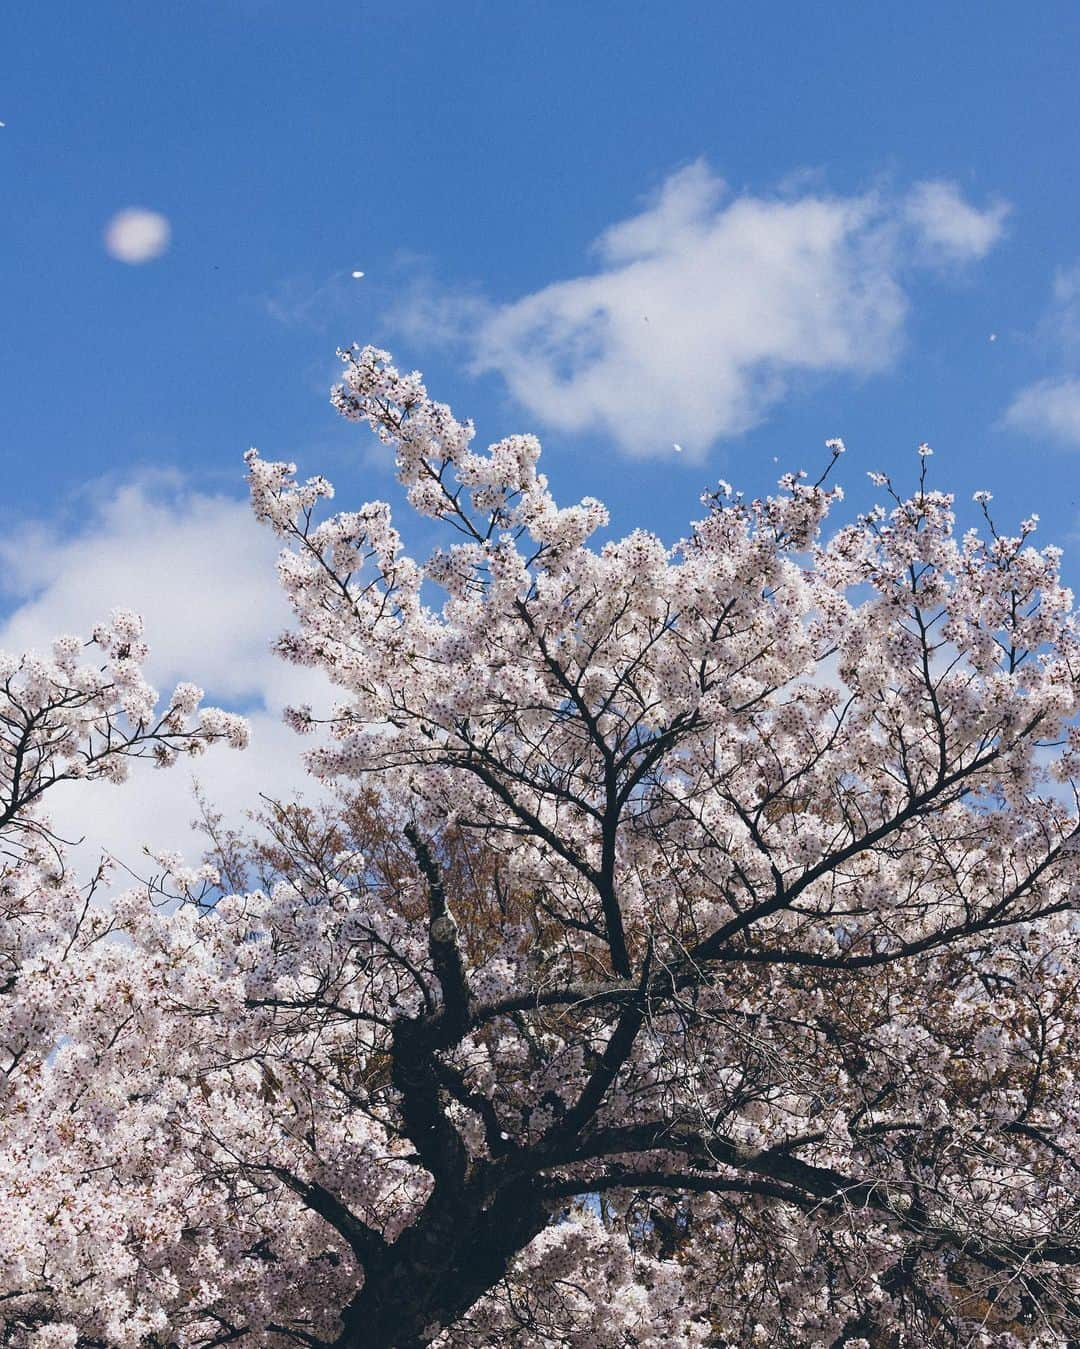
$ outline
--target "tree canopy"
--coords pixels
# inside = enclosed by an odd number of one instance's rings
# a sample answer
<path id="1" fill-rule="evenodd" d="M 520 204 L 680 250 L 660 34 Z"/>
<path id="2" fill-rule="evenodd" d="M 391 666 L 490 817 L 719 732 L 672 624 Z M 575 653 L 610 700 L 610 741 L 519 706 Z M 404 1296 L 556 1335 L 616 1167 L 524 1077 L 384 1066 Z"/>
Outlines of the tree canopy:
<path id="1" fill-rule="evenodd" d="M 292 708 L 291 723 L 312 738 L 308 764 L 335 794 L 324 809 L 274 802 L 254 839 L 207 812 L 208 856 L 200 867 L 178 863 L 104 906 L 68 871 L 40 803 L 50 784 L 73 776 L 118 777 L 133 753 L 169 761 L 245 731 L 183 684 L 161 712 L 138 670 L 146 654 L 137 620 L 123 612 L 93 636 L 101 655 L 82 664 L 77 641 L 3 665 L 0 1067 L 0 1343 L 39 1348 L 249 1345 L 369 1349 L 469 1346 L 1017 1346 L 1064 1349 L 1080 1336 L 1080 1212 L 1076 1197 L 1080 634 L 1056 549 L 1033 546 L 1034 520 L 1000 534 L 983 495 L 984 528 L 957 534 L 953 499 L 920 478 L 911 496 L 878 477 L 884 506 L 827 532 L 840 489 L 790 473 L 768 499 L 747 501 L 722 484 L 675 548 L 642 530 L 596 545 L 608 516 L 597 500 L 556 506 L 529 435 L 473 450 L 473 430 L 376 349 L 348 350 L 335 405 L 391 445 L 409 502 L 445 539 L 423 562 L 407 553 L 384 502 L 329 514 L 330 484 L 248 453 L 253 509 L 283 540 L 279 574 L 296 619 L 276 645 L 284 659 L 322 669 L 342 692 L 331 713 Z"/>

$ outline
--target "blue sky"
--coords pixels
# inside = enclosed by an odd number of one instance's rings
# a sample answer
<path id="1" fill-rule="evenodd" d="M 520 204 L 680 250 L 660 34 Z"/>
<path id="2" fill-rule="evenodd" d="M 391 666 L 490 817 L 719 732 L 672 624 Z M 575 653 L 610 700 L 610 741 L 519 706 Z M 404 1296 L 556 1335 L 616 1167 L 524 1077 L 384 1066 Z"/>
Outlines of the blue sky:
<path id="1" fill-rule="evenodd" d="M 914 481 L 916 443 L 930 441 L 936 482 L 966 501 L 977 487 L 993 491 L 1002 521 L 1039 511 L 1046 539 L 1066 545 L 1066 576 L 1080 583 L 1080 333 L 1079 14 L 1074 4 L 761 4 L 503 0 L 341 5 L 205 0 L 169 5 L 9 6 L 0 24 L 0 447 L 5 469 L 1 646 L 38 636 L 47 622 L 87 626 L 114 603 L 135 602 L 177 630 L 162 677 L 184 662 L 192 623 L 205 637 L 188 662 L 224 699 L 273 702 L 266 683 L 236 672 L 266 641 L 246 623 L 265 556 L 240 524 L 241 454 L 248 444 L 334 478 L 345 501 L 395 494 L 386 463 L 326 403 L 339 343 L 386 344 L 490 441 L 512 430 L 537 430 L 558 498 L 597 494 L 611 504 L 617 529 L 646 524 L 672 540 L 683 532 L 701 491 L 721 475 L 750 492 L 767 490 L 780 468 L 821 465 L 827 436 L 846 438 L 842 477 L 855 505 L 868 503 L 867 469 Z M 136 205 L 167 217 L 172 243 L 159 258 L 134 266 L 107 255 L 102 234 L 116 211 Z M 182 543 L 222 597 L 217 630 L 181 588 Z M 244 646 L 212 638 L 244 629 Z"/>

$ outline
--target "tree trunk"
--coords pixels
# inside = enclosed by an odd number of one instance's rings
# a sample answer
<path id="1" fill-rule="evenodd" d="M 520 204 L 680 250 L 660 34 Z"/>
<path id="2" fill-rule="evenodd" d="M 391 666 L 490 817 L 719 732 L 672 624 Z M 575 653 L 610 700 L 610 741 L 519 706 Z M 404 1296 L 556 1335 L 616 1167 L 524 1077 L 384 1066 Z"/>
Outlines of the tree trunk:
<path id="1" fill-rule="evenodd" d="M 365 1282 L 342 1316 L 343 1330 L 333 1349 L 421 1349 L 457 1320 L 503 1276 L 514 1258 L 549 1222 L 547 1207 L 536 1195 L 530 1183 L 518 1181 L 505 1186 L 486 1207 L 468 1193 L 436 1201 L 416 1227 L 405 1232 L 380 1261 L 373 1262 L 365 1272 Z"/>

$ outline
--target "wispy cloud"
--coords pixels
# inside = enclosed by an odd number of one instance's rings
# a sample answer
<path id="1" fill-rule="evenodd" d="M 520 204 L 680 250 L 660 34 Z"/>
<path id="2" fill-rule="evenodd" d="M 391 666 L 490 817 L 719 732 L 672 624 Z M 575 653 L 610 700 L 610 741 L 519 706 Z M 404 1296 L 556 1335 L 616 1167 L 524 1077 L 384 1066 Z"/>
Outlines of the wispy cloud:
<path id="1" fill-rule="evenodd" d="M 1017 391 L 1003 417 L 1005 426 L 1036 436 L 1044 436 L 1065 445 L 1080 447 L 1080 263 L 1058 271 L 1054 278 L 1051 303 L 1042 325 L 1050 342 L 1060 350 L 1066 371 L 1035 381 Z"/>
<path id="2" fill-rule="evenodd" d="M 1005 414 L 1005 423 L 1012 428 L 1031 434 L 1042 435 L 1068 445 L 1080 446 L 1080 377 L 1060 375 L 1039 380 L 1022 388 L 1014 397 Z"/>
<path id="3" fill-rule="evenodd" d="M 319 280 L 298 275 L 282 279 L 258 299 L 267 314 L 282 326 L 306 328 L 320 332 L 328 330 L 346 314 L 355 303 L 357 292 L 357 283 L 345 269 Z"/>
<path id="4" fill-rule="evenodd" d="M 875 192 L 846 197 L 829 195 L 805 183 L 777 196 L 733 195 L 702 161 L 671 175 L 641 212 L 606 229 L 592 248 L 598 264 L 592 271 L 501 305 L 419 286 L 399 309 L 396 321 L 418 340 L 452 337 L 471 349 L 475 371 L 501 374 L 512 394 L 538 421 L 566 431 L 604 431 L 629 455 L 668 454 L 674 441 L 698 460 L 716 439 L 745 431 L 765 418 L 796 375 L 872 374 L 890 367 L 901 347 L 909 302 L 902 276 L 912 266 L 982 258 L 1001 234 L 1006 207 L 999 203 L 979 211 L 948 183 L 920 183 L 905 197 Z"/>
<path id="5" fill-rule="evenodd" d="M 914 229 L 930 261 L 950 263 L 977 261 L 985 257 L 1002 238 L 1009 209 L 1006 203 L 998 201 L 981 210 L 964 200 L 956 185 L 948 181 L 937 180 L 917 183 L 911 190 L 904 205 L 904 215 Z"/>

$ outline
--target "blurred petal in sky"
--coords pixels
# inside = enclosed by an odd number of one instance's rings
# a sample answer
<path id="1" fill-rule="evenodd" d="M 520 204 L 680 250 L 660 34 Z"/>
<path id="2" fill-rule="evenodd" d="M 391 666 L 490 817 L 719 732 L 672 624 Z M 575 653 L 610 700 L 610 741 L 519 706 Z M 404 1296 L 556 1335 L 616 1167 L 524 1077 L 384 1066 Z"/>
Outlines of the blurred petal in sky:
<path id="1" fill-rule="evenodd" d="M 105 230 L 105 247 L 110 256 L 125 263 L 136 265 L 156 259 L 166 251 L 170 241 L 171 231 L 168 219 L 160 213 L 142 208 L 135 207 L 122 210 L 111 218 Z"/>

